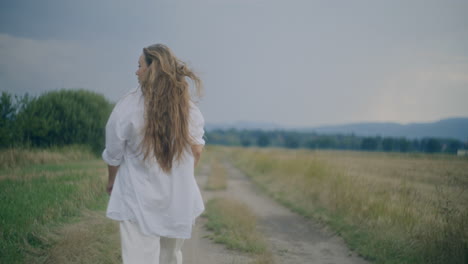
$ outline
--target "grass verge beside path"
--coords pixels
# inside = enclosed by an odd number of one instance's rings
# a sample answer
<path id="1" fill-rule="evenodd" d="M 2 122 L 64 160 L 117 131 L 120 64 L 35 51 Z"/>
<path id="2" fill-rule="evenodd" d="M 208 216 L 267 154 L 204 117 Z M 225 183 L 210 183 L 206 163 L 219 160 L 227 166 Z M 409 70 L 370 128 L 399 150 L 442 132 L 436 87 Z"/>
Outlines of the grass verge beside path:
<path id="1" fill-rule="evenodd" d="M 301 214 L 325 222 L 344 238 L 350 247 L 375 263 L 402 264 L 456 263 L 465 264 L 468 260 L 468 166 L 467 159 L 426 155 L 414 155 L 329 151 L 317 151 L 274 149 L 236 148 L 225 148 L 231 158 L 240 169 L 271 196 L 284 205 Z"/>
<path id="2" fill-rule="evenodd" d="M 31 253 L 26 256 L 24 263 L 35 264 L 83 264 L 92 263 L 109 264 L 122 263 L 121 259 L 119 229 L 118 222 L 106 218 L 105 211 L 101 210 L 97 211 L 84 209 L 86 210 L 82 210 L 81 216 L 71 223 L 64 224 L 45 234 L 44 238 L 52 246 L 45 252 L 40 252 L 36 255 Z"/>
<path id="3" fill-rule="evenodd" d="M 211 162 L 211 168 L 206 182 L 205 189 L 206 190 L 214 191 L 215 190 L 223 190 L 227 188 L 227 172 L 225 168 L 218 158 L 214 158 Z"/>
<path id="4" fill-rule="evenodd" d="M 204 215 L 208 220 L 206 224 L 206 228 L 214 233 L 210 237 L 214 242 L 224 244 L 228 249 L 237 250 L 252 254 L 254 258 L 252 264 L 269 264 L 273 263 L 272 257 L 268 250 L 262 234 L 256 230 L 256 217 L 245 204 L 230 199 L 222 198 L 216 198 L 208 201 Z"/>
<path id="5" fill-rule="evenodd" d="M 3 166 L 2 174 L 10 175 L 0 181 L 0 263 L 23 263 L 26 256 L 31 256 L 40 259 L 46 256 L 49 249 L 54 246 L 54 241 L 48 238 L 49 232 L 61 224 L 69 222 L 81 215 L 82 209 L 89 209 L 94 210 L 103 209 L 107 200 L 107 195 L 104 190 L 106 176 L 105 171 L 105 164 L 89 153 L 63 153 L 61 158 L 44 150 L 36 152 L 43 157 L 53 157 L 52 165 L 47 163 L 48 159 L 37 159 L 41 162 L 31 162 L 36 165 L 26 165 L 22 162 L 7 166 Z M 93 157 L 93 159 L 79 160 L 84 157 Z M 6 160 L 2 156 L 5 152 L 0 155 L 0 160 Z M 25 160 L 34 160 L 31 156 Z M 13 151 L 5 155 L 10 155 Z"/>

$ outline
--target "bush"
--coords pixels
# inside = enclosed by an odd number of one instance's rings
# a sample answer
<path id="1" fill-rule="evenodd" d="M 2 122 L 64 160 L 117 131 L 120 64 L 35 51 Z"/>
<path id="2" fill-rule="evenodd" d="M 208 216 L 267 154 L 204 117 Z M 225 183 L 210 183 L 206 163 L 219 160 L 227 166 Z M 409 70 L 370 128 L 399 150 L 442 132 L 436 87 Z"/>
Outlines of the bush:
<path id="1" fill-rule="evenodd" d="M 10 147 L 18 143 L 17 141 L 19 132 L 16 121 L 17 113 L 23 110 L 30 100 L 29 94 L 26 94 L 22 97 L 14 96 L 14 100 L 12 95 L 6 92 L 2 92 L 0 99 L 0 148 Z"/>
<path id="2" fill-rule="evenodd" d="M 7 92 L 2 92 L 0 99 L 0 146 L 5 146 L 11 141 L 13 136 L 12 132 L 10 128 L 12 125 L 15 113 L 15 106 L 12 100 L 11 95 L 6 93 Z"/>
<path id="3" fill-rule="evenodd" d="M 37 98 L 32 99 L 16 117 L 16 126 L 18 127 L 17 140 L 24 145 L 29 145 L 35 147 L 40 147 L 61 146 L 73 144 L 87 144 L 92 148 L 93 152 L 98 153 L 103 149 L 104 139 L 104 128 L 108 117 L 112 109 L 112 105 L 102 95 L 92 92 L 84 90 L 61 90 L 46 93 Z"/>

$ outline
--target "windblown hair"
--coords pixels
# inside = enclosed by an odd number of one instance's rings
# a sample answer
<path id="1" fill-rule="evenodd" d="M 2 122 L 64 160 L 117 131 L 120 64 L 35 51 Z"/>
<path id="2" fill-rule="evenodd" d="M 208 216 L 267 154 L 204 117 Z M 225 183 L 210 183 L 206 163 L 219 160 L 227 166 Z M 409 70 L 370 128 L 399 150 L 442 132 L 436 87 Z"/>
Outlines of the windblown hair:
<path id="1" fill-rule="evenodd" d="M 189 148 L 194 142 L 189 133 L 189 115 L 191 95 L 186 77 L 190 78 L 194 82 L 197 95 L 200 96 L 202 89 L 201 81 L 197 75 L 183 62 L 177 58 L 167 46 L 160 44 L 154 44 L 143 49 L 144 58 L 148 68 L 147 68 L 141 81 L 141 87 L 144 98 L 145 106 L 145 124 L 143 130 L 143 140 L 140 146 L 144 155 L 144 161 L 153 154 L 163 171 L 170 172 L 172 168 L 174 159 L 179 162 L 185 149 Z"/>

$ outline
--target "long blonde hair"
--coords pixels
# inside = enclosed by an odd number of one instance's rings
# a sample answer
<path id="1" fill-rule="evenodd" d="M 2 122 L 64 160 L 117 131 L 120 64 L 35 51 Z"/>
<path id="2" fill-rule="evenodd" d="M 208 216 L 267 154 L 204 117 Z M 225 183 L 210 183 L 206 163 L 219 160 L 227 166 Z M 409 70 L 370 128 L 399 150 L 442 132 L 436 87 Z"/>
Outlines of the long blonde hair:
<path id="1" fill-rule="evenodd" d="M 201 81 L 197 75 L 183 62 L 176 57 L 168 47 L 162 44 L 155 44 L 142 49 L 147 68 L 141 81 L 141 87 L 144 98 L 145 106 L 145 124 L 143 130 L 143 140 L 140 145 L 146 161 L 152 152 L 163 171 L 167 172 L 171 171 L 174 158 L 179 162 L 185 149 L 193 144 L 193 140 L 190 136 L 189 131 L 189 115 L 191 95 L 186 77 L 190 78 L 194 82 L 197 96 L 201 96 L 202 86 Z"/>

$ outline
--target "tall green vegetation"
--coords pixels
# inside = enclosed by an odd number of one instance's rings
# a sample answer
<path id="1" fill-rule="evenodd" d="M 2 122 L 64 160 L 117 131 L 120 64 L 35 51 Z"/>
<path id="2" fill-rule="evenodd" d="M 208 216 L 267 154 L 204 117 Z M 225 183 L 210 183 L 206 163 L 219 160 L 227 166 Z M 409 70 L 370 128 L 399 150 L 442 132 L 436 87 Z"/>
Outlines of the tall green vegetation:
<path id="1" fill-rule="evenodd" d="M 104 142 L 104 131 L 105 123 L 112 109 L 112 105 L 102 95 L 92 92 L 84 90 L 60 90 L 46 93 L 36 98 L 32 98 L 27 95 L 20 97 L 13 98 L 10 94 L 3 92 L 0 98 L 0 148 L 21 146 L 22 147 L 42 147 L 61 146 L 73 144 L 89 145 L 96 154 L 102 150 Z"/>
<path id="2" fill-rule="evenodd" d="M 14 98 L 10 93 L 2 92 L 0 99 L 0 148 L 2 148 L 13 145 L 13 143 L 19 140 L 18 135 L 20 129 L 16 121 L 18 113 L 24 111 L 24 107 L 27 105 L 31 98 L 27 94 L 22 97 L 15 96 Z"/>
<path id="3" fill-rule="evenodd" d="M 0 152 L 0 161 L 11 160 L 10 156 L 16 156 L 24 154 L 25 163 L 13 163 L 9 168 L 0 168 L 0 263 L 32 263 L 24 261 L 27 256 L 37 259 L 37 263 L 44 263 L 48 253 L 48 249 L 54 245 L 54 241 L 46 235 L 60 224 L 69 221 L 81 215 L 82 209 L 89 209 L 93 210 L 102 209 L 107 200 L 107 195 L 104 191 L 105 179 L 105 164 L 95 158 L 89 151 L 74 146 L 53 150 L 35 150 L 27 153 L 23 150 L 16 150 L 12 149 Z"/>

